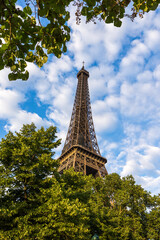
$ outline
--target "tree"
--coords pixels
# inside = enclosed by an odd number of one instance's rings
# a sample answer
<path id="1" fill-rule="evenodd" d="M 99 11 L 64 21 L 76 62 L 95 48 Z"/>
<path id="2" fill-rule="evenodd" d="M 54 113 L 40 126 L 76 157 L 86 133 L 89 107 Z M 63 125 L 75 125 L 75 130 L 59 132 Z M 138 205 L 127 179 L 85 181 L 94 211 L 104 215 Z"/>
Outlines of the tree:
<path id="1" fill-rule="evenodd" d="M 82 173 L 77 173 L 72 169 L 71 169 L 63 173 L 58 181 L 56 179 L 52 189 L 48 193 L 44 192 L 45 199 L 44 204 L 41 209 L 39 209 L 40 212 L 38 222 L 41 226 L 38 234 L 39 238 L 37 239 L 41 239 L 74 240 L 86 240 L 91 239 L 90 222 L 90 218 L 88 204 L 92 191 L 92 184 L 93 178 L 90 176 L 83 176 Z M 37 217 L 35 215 L 35 221 L 37 221 Z"/>
<path id="2" fill-rule="evenodd" d="M 74 240 L 91 238 L 90 231 L 88 227 L 89 217 L 87 205 L 91 192 L 92 180 L 92 176 L 84 176 L 71 170 L 61 175 L 57 172 L 58 162 L 53 159 L 54 152 L 54 148 L 60 144 L 60 140 L 55 141 L 56 135 L 56 127 L 49 127 L 46 131 L 43 127 L 37 131 L 34 124 L 29 125 L 24 125 L 22 129 L 14 134 L 10 131 L 0 143 L 0 230 L 0 239 L 4 240 L 17 239 L 29 240 L 30 239 L 56 239 L 63 240 L 70 239 Z"/>
<path id="3" fill-rule="evenodd" d="M 95 181 L 95 189 L 96 191 L 93 196 L 96 198 L 98 197 L 97 201 L 92 201 L 93 207 L 91 207 L 92 213 L 94 212 L 97 220 L 96 225 L 99 229 L 96 229 L 101 240 L 105 239 L 110 240 L 114 239 L 117 240 L 141 240 L 148 239 L 147 236 L 148 230 L 147 226 L 148 220 L 148 211 L 153 205 L 153 200 L 150 194 L 146 191 L 140 186 L 135 184 L 135 182 L 132 176 L 129 176 L 121 179 L 119 175 L 114 173 L 106 176 L 104 180 L 98 181 L 100 182 Z"/>
<path id="4" fill-rule="evenodd" d="M 42 203 L 42 199 L 41 194 L 44 189 L 49 189 L 52 185 L 53 179 L 49 176 L 53 175 L 56 176 L 58 163 L 53 158 L 54 153 L 53 150 L 55 148 L 60 144 L 60 140 L 55 141 L 56 137 L 56 128 L 52 126 L 45 130 L 42 126 L 38 131 L 34 124 L 29 125 L 24 125 L 20 131 L 15 133 L 9 132 L 0 144 L 0 203 L 1 209 L 0 226 L 1 232 L 0 239 L 12 239 L 12 235 L 18 234 L 17 226 L 21 224 L 21 220 L 26 219 L 27 215 L 32 214 Z M 7 233 L 5 237 L 5 232 Z"/>
<path id="5" fill-rule="evenodd" d="M 153 207 L 151 211 L 150 211 L 148 215 L 148 219 L 149 219 L 147 227 L 148 227 L 148 239 L 150 239 L 159 240 L 160 238 L 160 193 L 158 196 L 154 196 L 153 199 Z"/>
<path id="6" fill-rule="evenodd" d="M 15 239 L 22 240 L 86 240 L 90 239 L 97 234 L 100 240 L 144 240 L 153 239 L 158 240 L 160 232 L 159 205 L 159 195 L 153 197 L 139 185 L 136 184 L 134 178 L 130 176 L 122 178 L 116 173 L 108 175 L 104 178 L 93 178 L 93 175 L 85 176 L 70 169 L 61 174 L 57 173 L 58 162 L 53 159 L 54 152 L 54 148 L 61 144 L 59 140 L 56 141 L 56 127 L 49 127 L 46 131 L 43 127 L 37 130 L 34 124 L 29 125 L 24 125 L 20 131 L 14 134 L 10 132 L 0 141 L 0 239 L 5 240 Z"/>
<path id="7" fill-rule="evenodd" d="M 18 79 L 27 80 L 30 72 L 26 71 L 27 62 L 33 62 L 41 68 L 47 61 L 49 54 L 54 54 L 57 58 L 61 57 L 61 54 L 67 51 L 66 43 L 70 40 L 70 29 L 67 24 L 70 17 L 68 9 L 69 4 L 74 4 L 77 8 L 76 13 L 77 23 L 80 23 L 81 16 L 86 16 L 86 22 L 93 21 L 102 20 L 106 23 L 114 23 L 115 27 L 120 27 L 122 23 L 121 19 L 127 16 L 133 20 L 138 14 L 141 18 L 145 12 L 148 12 L 157 8 L 160 0 L 119 0 L 121 1 L 113 0 L 61 0 L 25 0 L 26 6 L 21 9 L 16 6 L 18 0 L 0 0 L 0 46 L 0 70 L 5 67 L 10 68 L 11 72 L 9 75 L 9 80 L 14 80 Z M 125 11 L 130 3 L 132 7 L 132 14 L 130 15 L 125 14 Z"/>

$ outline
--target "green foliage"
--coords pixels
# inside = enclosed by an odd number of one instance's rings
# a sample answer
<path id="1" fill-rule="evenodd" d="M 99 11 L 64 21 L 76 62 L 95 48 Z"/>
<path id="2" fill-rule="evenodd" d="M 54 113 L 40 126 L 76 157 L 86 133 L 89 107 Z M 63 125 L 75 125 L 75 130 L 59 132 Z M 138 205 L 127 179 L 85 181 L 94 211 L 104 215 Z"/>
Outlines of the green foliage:
<path id="1" fill-rule="evenodd" d="M 8 238 L 11 239 L 10 234 L 10 230 L 15 231 L 16 233 L 17 224 L 21 223 L 21 218 L 25 218 L 27 213 L 28 215 L 32 209 L 33 213 L 37 207 L 37 206 L 41 205 L 42 201 L 41 192 L 42 190 L 50 188 L 52 184 L 52 179 L 49 175 L 56 175 L 58 163 L 52 158 L 54 154 L 53 149 L 60 144 L 60 140 L 55 141 L 56 127 L 49 127 L 46 131 L 43 127 L 37 130 L 34 124 L 30 125 L 24 125 L 22 129 L 14 134 L 10 131 L 6 136 L 6 138 L 1 140 L 0 147 L 0 205 L 1 207 L 0 228 L 8 232 Z"/>
<path id="2" fill-rule="evenodd" d="M 121 179 L 119 175 L 115 173 L 106 176 L 104 179 L 100 178 L 95 179 L 91 176 L 85 176 L 70 169 L 66 171 L 61 175 L 57 172 L 58 162 L 52 159 L 54 154 L 53 149 L 59 145 L 60 141 L 55 141 L 56 128 L 52 127 L 45 130 L 43 127 L 37 131 L 34 124 L 29 125 L 24 125 L 22 129 L 14 134 L 10 131 L 0 143 L 0 235 L 0 239 L 5 240 L 15 239 L 22 240 L 30 240 L 34 239 L 41 240 L 67 240 L 86 240 L 90 239 L 97 234 L 100 240 L 138 240 L 151 239 L 158 240 L 160 236 L 160 219 L 159 215 L 160 207 L 160 195 L 153 197 L 139 185 L 136 185 L 132 175 Z"/>
<path id="3" fill-rule="evenodd" d="M 41 68 L 47 61 L 49 54 L 53 54 L 60 59 L 62 53 L 67 51 L 66 43 L 70 40 L 70 29 L 67 24 L 70 17 L 70 14 L 67 8 L 71 2 L 73 4 L 78 7 L 75 13 L 77 23 L 80 23 L 81 15 L 85 16 L 87 22 L 90 21 L 102 20 L 106 23 L 113 23 L 116 27 L 120 27 L 122 23 L 122 19 L 126 16 L 130 17 L 132 20 L 138 15 L 142 18 L 144 13 L 152 10 L 156 10 L 160 1 L 160 0 L 123 0 L 119 1 L 115 0 L 69 0 L 34 0 L 36 1 L 26 0 L 26 6 L 22 10 L 16 7 L 17 0 L 0 0 L 0 57 L 0 70 L 5 67 L 10 68 L 11 72 L 9 75 L 9 80 L 16 80 L 18 79 L 27 80 L 29 76 L 27 69 L 26 71 L 27 62 L 32 62 Z M 131 16 L 124 13 L 129 4 L 133 5 Z"/>
<path id="4" fill-rule="evenodd" d="M 1 25 L 0 34 L 1 41 L 0 54 L 0 69 L 7 67 L 11 69 L 12 73 L 9 74 L 9 80 L 14 80 L 18 79 L 27 80 L 30 74 L 26 70 L 27 62 L 33 62 L 41 68 L 48 58 L 47 54 L 53 53 L 56 57 L 60 57 L 62 53 L 66 51 L 66 43 L 70 38 L 70 29 L 65 25 L 69 18 L 69 12 L 65 9 L 71 1 L 66 1 L 65 4 L 61 1 L 50 1 L 52 0 L 45 1 L 37 1 L 35 6 L 36 12 L 35 16 L 32 13 L 32 9 L 28 5 L 22 9 L 16 8 L 16 2 L 18 1 L 12 0 L 1 0 L 0 3 L 1 6 L 0 11 L 0 27 Z"/>
<path id="5" fill-rule="evenodd" d="M 40 221 L 44 222 L 44 215 L 46 216 L 45 221 L 45 226 L 47 227 L 41 229 L 38 235 L 40 237 L 37 239 L 57 239 L 61 240 L 65 239 L 86 240 L 91 238 L 89 226 L 89 211 L 87 205 L 91 192 L 91 185 L 90 183 L 91 177 L 84 177 L 82 174 L 76 173 L 71 169 L 62 175 L 59 180 L 55 180 L 55 182 L 50 192 L 48 190 L 48 194 L 44 193 L 44 196 L 47 196 L 45 203 L 42 209 L 40 209 L 41 217 Z"/>
<path id="6" fill-rule="evenodd" d="M 153 199 L 153 207 L 151 211 L 148 215 L 148 218 L 149 220 L 147 225 L 148 229 L 148 239 L 150 239 L 159 240 L 160 238 L 160 193 L 158 196 L 154 196 Z"/>

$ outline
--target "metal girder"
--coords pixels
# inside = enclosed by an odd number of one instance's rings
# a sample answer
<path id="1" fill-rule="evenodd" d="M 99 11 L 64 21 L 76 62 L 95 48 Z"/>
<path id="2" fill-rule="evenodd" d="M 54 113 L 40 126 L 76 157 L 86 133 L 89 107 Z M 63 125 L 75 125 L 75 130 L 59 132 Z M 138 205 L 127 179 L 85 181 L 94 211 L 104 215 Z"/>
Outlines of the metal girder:
<path id="1" fill-rule="evenodd" d="M 83 147 L 79 145 L 75 145 L 70 148 L 70 149 L 60 156 L 59 161 L 60 159 L 60 163 L 59 172 L 62 173 L 63 173 L 63 171 L 72 167 L 73 167 L 76 172 L 81 172 L 85 175 L 89 175 L 91 174 L 95 177 L 104 177 L 107 173 L 108 175 L 106 168 L 105 169 L 105 164 L 107 161 L 106 159 L 99 155 L 95 153 L 90 151 Z"/>
<path id="2" fill-rule="evenodd" d="M 59 172 L 63 172 L 63 170 L 72 167 L 76 170 L 74 171 L 82 172 L 86 175 L 91 174 L 95 176 L 99 176 L 104 177 L 107 173 L 105 166 L 107 160 L 102 157 L 101 156 L 97 141 L 93 122 L 89 92 L 88 82 L 89 72 L 83 68 L 78 72 L 77 76 L 78 80 L 77 88 L 70 123 L 66 139 L 62 152 L 62 154 L 59 159 L 60 159 L 60 163 Z M 74 149 L 74 152 L 70 153 L 70 149 L 74 146 L 78 146 L 85 150 L 83 154 L 81 154 Z M 92 157 L 89 158 L 90 153 L 92 153 Z M 98 161 L 96 156 L 100 156 Z"/>

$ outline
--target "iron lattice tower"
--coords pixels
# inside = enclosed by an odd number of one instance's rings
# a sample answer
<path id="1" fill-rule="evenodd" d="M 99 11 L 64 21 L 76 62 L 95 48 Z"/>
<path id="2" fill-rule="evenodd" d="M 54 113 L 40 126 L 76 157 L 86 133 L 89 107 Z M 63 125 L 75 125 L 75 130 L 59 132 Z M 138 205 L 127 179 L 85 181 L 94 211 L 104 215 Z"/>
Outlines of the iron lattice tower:
<path id="1" fill-rule="evenodd" d="M 65 143 L 60 158 L 59 157 L 60 163 L 59 172 L 63 174 L 63 170 L 68 169 L 72 167 L 78 172 L 83 172 L 84 175 L 88 175 L 91 174 L 96 177 L 97 176 L 104 177 L 107 173 L 105 166 L 107 160 L 101 156 L 97 141 L 93 123 L 91 108 L 89 92 L 88 83 L 89 72 L 83 68 L 77 73 L 78 82 L 74 104 L 70 123 Z"/>

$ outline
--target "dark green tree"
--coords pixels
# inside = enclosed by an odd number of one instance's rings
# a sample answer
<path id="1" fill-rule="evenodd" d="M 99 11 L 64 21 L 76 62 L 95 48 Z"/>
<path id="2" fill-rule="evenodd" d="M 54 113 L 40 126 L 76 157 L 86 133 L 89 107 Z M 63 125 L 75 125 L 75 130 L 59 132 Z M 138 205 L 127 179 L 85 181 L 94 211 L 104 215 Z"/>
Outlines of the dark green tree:
<path id="1" fill-rule="evenodd" d="M 130 17 L 133 20 L 138 14 L 141 18 L 145 12 L 157 9 L 160 0 L 119 0 L 121 1 L 113 0 L 45 0 L 28 0 L 22 1 L 23 8 L 21 9 L 16 6 L 18 0 L 0 0 L 0 70 L 5 67 L 10 68 L 11 72 L 9 75 L 9 80 L 14 80 L 18 79 L 27 80 L 30 72 L 26 71 L 27 62 L 33 62 L 41 67 L 47 62 L 48 54 L 54 54 L 57 58 L 61 57 L 61 54 L 67 51 L 66 44 L 70 39 L 70 29 L 67 24 L 70 17 L 70 13 L 68 9 L 69 4 L 73 4 L 77 7 L 75 12 L 78 24 L 80 21 L 82 15 L 86 17 L 86 22 L 101 20 L 107 23 L 113 23 L 116 27 L 120 27 L 122 23 L 122 19 L 126 16 Z M 130 3 L 131 7 L 131 15 L 127 15 L 125 12 Z"/>
<path id="2" fill-rule="evenodd" d="M 92 176 L 84 176 L 79 173 L 75 173 L 72 169 L 61 176 L 57 173 L 58 162 L 53 159 L 54 152 L 54 148 L 60 144 L 60 141 L 55 141 L 56 135 L 56 127 L 51 127 L 45 130 L 43 127 L 37 131 L 34 124 L 29 125 L 24 125 L 22 129 L 14 134 L 10 131 L 0 143 L 0 230 L 0 239 L 10 240 L 11 239 L 21 239 L 25 240 L 32 239 L 57 239 L 61 240 L 70 239 L 74 240 L 91 238 L 89 223 L 89 212 L 87 206 L 91 192 L 92 180 Z"/>
<path id="3" fill-rule="evenodd" d="M 116 193 L 116 207 L 120 213 L 118 221 L 119 223 L 119 231 L 122 237 L 122 239 L 130 240 L 134 240 L 135 239 L 140 240 L 147 239 L 147 209 L 149 209 L 152 205 L 152 198 L 148 192 L 143 189 L 140 185 L 136 185 L 134 180 L 132 176 L 128 176 L 128 177 L 122 179 L 122 189 Z"/>
<path id="4" fill-rule="evenodd" d="M 159 240 L 160 238 L 160 193 L 158 196 L 154 196 L 153 199 L 153 206 L 151 211 L 149 212 L 148 217 L 148 226 L 147 224 L 148 230 L 148 239 L 150 239 Z"/>
<path id="5" fill-rule="evenodd" d="M 142 240 L 147 239 L 147 234 L 148 230 L 147 226 L 148 220 L 148 211 L 153 205 L 153 200 L 150 194 L 146 191 L 139 185 L 136 185 L 132 175 L 121 179 L 119 175 L 114 173 L 109 175 L 105 177 L 104 182 L 101 178 L 101 183 L 99 187 L 96 180 L 95 184 L 97 185 L 95 194 L 94 195 L 94 199 L 97 195 L 98 198 L 97 205 L 91 208 L 92 209 L 92 213 L 96 211 L 97 221 L 96 226 L 98 227 L 97 231 L 100 239 L 117 240 Z M 95 200 L 91 203 L 95 205 Z M 99 206 L 101 206 L 99 210 Z"/>
<path id="6" fill-rule="evenodd" d="M 0 213 L 0 228 L 3 233 L 0 237 L 2 239 L 12 239 L 12 235 L 18 230 L 18 225 L 21 225 L 21 220 L 25 219 L 29 213 L 33 213 L 42 203 L 42 191 L 45 189 L 49 189 L 52 185 L 52 180 L 51 175 L 56 176 L 58 163 L 53 158 L 54 152 L 53 150 L 60 144 L 60 140 L 56 140 L 56 128 L 52 126 L 45 130 L 43 127 L 37 130 L 34 124 L 29 125 L 24 125 L 20 131 L 14 133 L 10 132 L 5 136 L 0 143 L 0 204 L 1 208 Z M 5 231 L 7 236 L 5 238 Z"/>
<path id="7" fill-rule="evenodd" d="M 80 173 L 76 173 L 73 169 L 71 169 L 63 173 L 59 180 L 54 179 L 56 180 L 51 190 L 46 193 L 46 190 L 44 193 L 45 202 L 43 206 L 39 209 L 41 217 L 38 220 L 39 224 L 44 227 L 41 227 L 37 236 L 39 240 L 40 239 L 74 240 L 86 240 L 91 239 L 90 222 L 90 217 L 88 205 L 92 190 L 92 184 L 93 178 L 90 176 L 84 176 Z M 37 219 L 35 215 L 35 222 Z"/>

